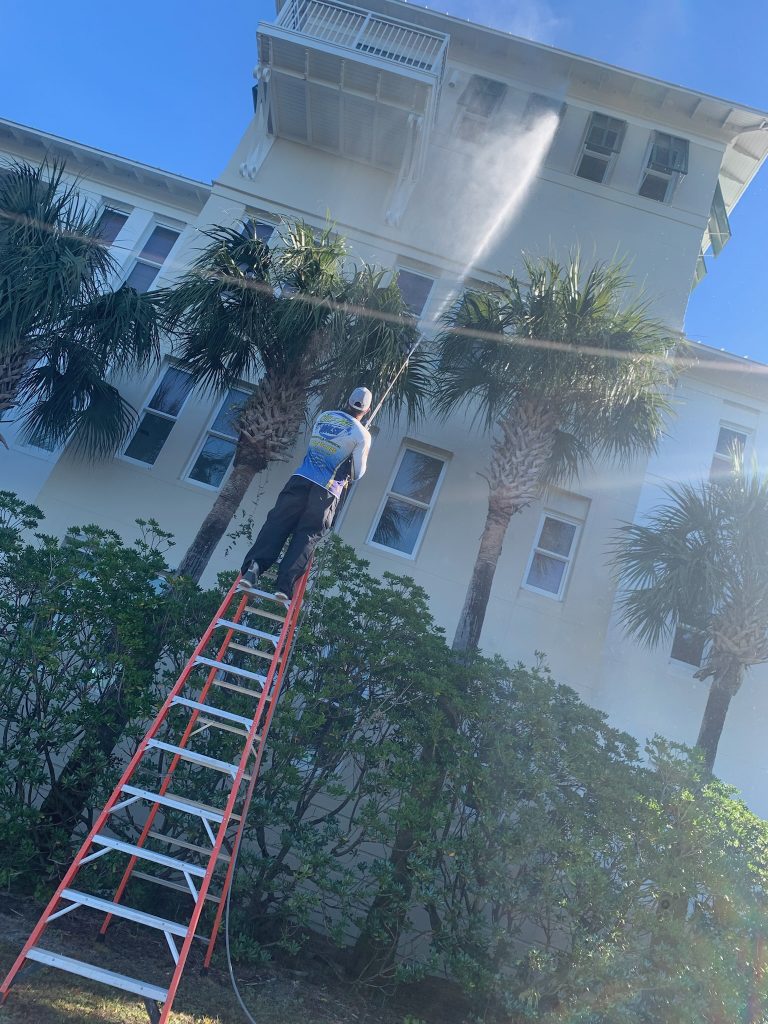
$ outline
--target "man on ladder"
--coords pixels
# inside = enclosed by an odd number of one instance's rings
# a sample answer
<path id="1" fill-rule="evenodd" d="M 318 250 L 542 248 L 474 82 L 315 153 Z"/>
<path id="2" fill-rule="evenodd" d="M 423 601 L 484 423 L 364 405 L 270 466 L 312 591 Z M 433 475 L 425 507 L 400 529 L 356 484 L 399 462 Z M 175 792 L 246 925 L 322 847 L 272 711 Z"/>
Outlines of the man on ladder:
<path id="1" fill-rule="evenodd" d="M 243 580 L 246 586 L 254 587 L 259 575 L 267 571 L 276 561 L 286 540 L 291 537 L 288 548 L 279 565 L 275 596 L 286 601 L 291 599 L 295 583 L 303 574 L 319 541 L 331 526 L 340 496 L 350 479 L 359 479 L 364 475 L 371 441 L 369 432 L 360 422 L 371 406 L 372 394 L 366 387 L 358 387 L 349 397 L 347 410 L 325 410 L 315 421 L 304 460 L 285 485 L 251 548 L 246 555 L 242 566 Z"/>

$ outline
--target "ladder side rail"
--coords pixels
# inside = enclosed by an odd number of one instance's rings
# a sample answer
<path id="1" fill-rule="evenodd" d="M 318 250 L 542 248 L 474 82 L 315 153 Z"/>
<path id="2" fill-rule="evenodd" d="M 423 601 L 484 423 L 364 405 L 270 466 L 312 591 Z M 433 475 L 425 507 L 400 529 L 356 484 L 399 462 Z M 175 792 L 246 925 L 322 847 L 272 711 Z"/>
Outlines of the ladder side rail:
<path id="1" fill-rule="evenodd" d="M 300 581 L 296 597 L 296 614 L 291 625 L 285 649 L 286 656 L 282 658 L 269 707 L 266 715 L 254 764 L 251 770 L 251 776 L 241 812 L 241 818 L 232 846 L 233 854 L 228 864 L 204 960 L 204 969 L 208 969 L 212 958 L 236 865 L 236 854 L 240 845 L 255 787 L 257 781 L 271 723 L 279 698 L 284 671 L 288 663 L 288 658 L 292 645 L 311 566 L 311 562 Z"/>
<path id="2" fill-rule="evenodd" d="M 92 839 L 104 826 L 111 813 L 112 806 L 117 803 L 123 787 L 132 776 L 145 753 L 147 742 L 157 733 L 171 706 L 172 700 L 183 688 L 199 654 L 205 647 L 214 631 L 216 620 L 223 615 L 235 592 L 238 580 L 234 582 L 223 601 L 167 698 L 125 769 L 113 791 L 95 821 L 46 907 L 0 987 L 3 1002 L 15 978 L 25 963 L 27 955 L 47 926 L 49 917 L 55 910 L 59 902 L 61 892 L 68 887 L 80 869 L 81 863 L 92 843 Z"/>
<path id="3" fill-rule="evenodd" d="M 216 836 L 207 871 L 199 886 L 199 895 L 190 918 L 187 935 L 179 951 L 179 959 L 169 986 L 167 998 L 160 1015 L 158 1024 L 167 1024 L 172 1006 L 207 897 L 208 892 L 234 809 L 260 724 L 272 682 L 276 675 L 279 660 L 284 654 L 288 637 L 292 637 L 300 605 L 303 598 L 304 588 L 300 587 L 292 599 L 287 616 L 282 626 L 275 652 L 252 724 L 249 730 L 237 771 Z"/>
<path id="4" fill-rule="evenodd" d="M 134 855 L 129 860 L 113 897 L 113 902 L 120 903 L 139 858 Z M 152 828 L 161 804 L 153 803 L 141 832 L 136 842 L 136 846 L 143 847 Z M 175 770 L 182 759 L 177 753 L 172 759 L 159 789 L 159 795 L 163 796 L 170 787 Z M 193 731 L 201 712 L 194 710 L 191 715 L 188 723 L 178 744 L 179 747 L 185 747 Z M 235 631 L 230 629 L 226 632 L 225 637 L 215 658 L 219 661 L 225 655 Z M 200 695 L 202 703 L 205 700 L 218 670 L 210 669 Z M 98 935 L 104 937 L 110 925 L 113 915 L 106 914 Z M 245 595 L 240 601 L 238 608 L 232 620 L 238 622 L 248 600 Z"/>

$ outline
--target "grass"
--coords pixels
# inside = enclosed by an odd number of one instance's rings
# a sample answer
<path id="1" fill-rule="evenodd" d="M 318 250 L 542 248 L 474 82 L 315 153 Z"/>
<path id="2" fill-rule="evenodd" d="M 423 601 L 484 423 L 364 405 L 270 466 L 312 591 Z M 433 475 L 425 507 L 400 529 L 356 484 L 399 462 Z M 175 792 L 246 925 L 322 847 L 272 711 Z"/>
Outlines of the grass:
<path id="1" fill-rule="evenodd" d="M 385 1005 L 366 1000 L 332 971 L 316 963 L 303 972 L 272 964 L 258 968 L 236 967 L 237 980 L 247 1006 L 256 1020 L 276 1024 L 402 1024 L 409 1015 L 442 1024 L 446 1017 L 427 1015 L 420 1006 L 417 1011 L 400 1002 Z M 140 998 L 47 967 L 16 982 L 5 1005 L 0 1008 L 0 1024 L 147 1024 L 149 1018 Z M 88 915 L 80 921 L 66 916 L 54 942 L 47 933 L 43 946 L 132 976 L 156 980 L 158 945 L 152 954 L 124 922 L 115 927 L 106 944 L 94 943 L 96 917 Z M 210 973 L 204 977 L 200 974 L 201 955 L 198 949 L 190 959 L 170 1019 L 173 1024 L 243 1024 L 246 1020 L 232 992 L 224 959 L 222 942 Z M 0 978 L 4 977 L 35 922 L 35 907 L 17 907 L 0 913 Z"/>

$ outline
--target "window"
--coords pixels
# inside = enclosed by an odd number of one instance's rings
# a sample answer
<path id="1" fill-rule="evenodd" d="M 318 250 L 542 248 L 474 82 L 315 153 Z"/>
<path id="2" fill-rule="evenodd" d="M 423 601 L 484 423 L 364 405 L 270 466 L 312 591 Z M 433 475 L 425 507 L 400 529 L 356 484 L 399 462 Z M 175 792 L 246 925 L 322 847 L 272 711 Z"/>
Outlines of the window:
<path id="1" fill-rule="evenodd" d="M 526 128 L 532 128 L 541 117 L 548 114 L 555 114 L 559 122 L 562 118 L 566 108 L 566 104 L 551 97 L 536 93 L 532 93 L 529 97 L 523 115 L 523 123 Z"/>
<path id="2" fill-rule="evenodd" d="M 677 183 L 688 171 L 689 144 L 687 140 L 657 131 L 653 135 L 647 163 L 639 191 L 641 196 L 661 202 L 668 201 Z"/>
<path id="3" fill-rule="evenodd" d="M 189 479 L 214 487 L 219 487 L 230 465 L 236 448 L 238 434 L 237 421 L 238 415 L 250 394 L 243 389 L 231 388 L 227 394 L 209 428 L 202 446 L 188 474 Z"/>
<path id="4" fill-rule="evenodd" d="M 599 183 L 604 182 L 621 148 L 626 130 L 626 122 L 598 112 L 592 112 L 576 171 L 577 176 Z"/>
<path id="5" fill-rule="evenodd" d="M 473 75 L 457 102 L 462 110 L 456 129 L 457 136 L 469 142 L 481 141 L 490 120 L 503 101 L 508 87 L 503 83 L 480 76 Z"/>
<path id="6" fill-rule="evenodd" d="M 97 232 L 100 239 L 104 245 L 108 247 L 113 244 L 128 219 L 128 214 L 109 208 L 105 208 L 101 214 L 97 226 Z"/>
<path id="7" fill-rule="evenodd" d="M 414 558 L 436 499 L 446 460 L 412 448 L 406 448 L 403 452 L 393 479 L 368 541 Z"/>
<path id="8" fill-rule="evenodd" d="M 710 469 L 710 477 L 712 481 L 727 479 L 733 471 L 736 462 L 743 460 L 748 436 L 746 432 L 727 426 L 720 426 L 718 438 Z"/>
<path id="9" fill-rule="evenodd" d="M 731 230 L 720 183 L 718 179 L 713 197 L 708 224 L 708 235 L 714 257 L 718 256 L 731 237 Z"/>
<path id="10" fill-rule="evenodd" d="M 152 396 L 143 408 L 138 428 L 124 451 L 126 457 L 148 465 L 154 464 L 177 418 L 192 387 L 190 375 L 177 367 L 169 367 L 164 372 Z"/>
<path id="11" fill-rule="evenodd" d="M 706 639 L 705 635 L 702 631 L 680 623 L 676 628 L 670 655 L 672 659 L 697 667 L 701 666 Z"/>
<path id="12" fill-rule="evenodd" d="M 154 281 L 161 267 L 179 236 L 179 232 L 170 228 L 157 225 L 152 231 L 125 283 L 140 292 L 146 292 Z"/>
<path id="13" fill-rule="evenodd" d="M 525 577 L 525 587 L 558 599 L 562 598 L 573 555 L 578 529 L 577 524 L 546 513 L 543 518 L 536 542 L 531 553 Z"/>
<path id="14" fill-rule="evenodd" d="M 399 288 L 406 305 L 411 313 L 418 317 L 422 314 L 435 281 L 427 276 L 410 270 L 400 269 L 397 272 L 397 279 Z"/>
<path id="15" fill-rule="evenodd" d="M 271 223 L 248 217 L 244 220 L 242 234 L 256 237 L 267 245 L 275 232 L 275 225 Z"/>

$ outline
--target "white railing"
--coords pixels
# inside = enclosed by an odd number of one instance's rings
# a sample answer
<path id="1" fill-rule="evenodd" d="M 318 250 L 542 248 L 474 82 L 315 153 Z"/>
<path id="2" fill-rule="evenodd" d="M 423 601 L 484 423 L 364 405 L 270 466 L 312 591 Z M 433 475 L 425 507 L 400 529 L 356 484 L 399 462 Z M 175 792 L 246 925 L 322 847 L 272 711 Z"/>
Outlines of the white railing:
<path id="1" fill-rule="evenodd" d="M 441 75 L 448 36 L 443 34 L 430 32 L 406 23 L 384 18 L 359 8 L 332 0 L 290 0 L 283 7 L 277 20 L 279 26 L 311 36 L 316 39 L 418 70 Z"/>

